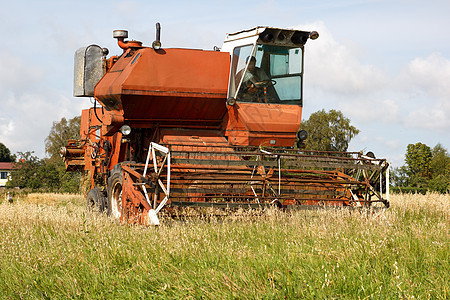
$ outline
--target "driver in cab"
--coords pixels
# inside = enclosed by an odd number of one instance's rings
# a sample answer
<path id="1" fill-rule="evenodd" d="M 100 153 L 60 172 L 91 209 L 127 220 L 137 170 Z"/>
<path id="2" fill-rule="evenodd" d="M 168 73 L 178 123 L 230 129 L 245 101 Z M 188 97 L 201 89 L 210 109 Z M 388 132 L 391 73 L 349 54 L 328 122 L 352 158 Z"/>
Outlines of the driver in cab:
<path id="1" fill-rule="evenodd" d="M 268 96 L 268 87 L 272 87 L 274 83 L 261 68 L 256 67 L 256 57 L 252 56 L 246 59 L 249 59 L 247 71 L 244 75 L 243 81 L 241 87 L 240 94 L 240 98 L 245 101 L 256 102 L 263 102 L 265 103 L 272 102 L 272 97 Z"/>

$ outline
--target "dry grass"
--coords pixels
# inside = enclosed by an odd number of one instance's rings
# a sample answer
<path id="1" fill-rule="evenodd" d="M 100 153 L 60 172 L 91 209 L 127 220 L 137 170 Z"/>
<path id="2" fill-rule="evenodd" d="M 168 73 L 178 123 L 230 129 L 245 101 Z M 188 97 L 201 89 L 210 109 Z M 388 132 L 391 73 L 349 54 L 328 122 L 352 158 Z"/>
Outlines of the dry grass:
<path id="1" fill-rule="evenodd" d="M 420 298 L 447 299 L 449 291 L 449 227 L 450 195 L 429 194 L 425 195 L 391 195 L 391 208 L 383 212 L 360 212 L 344 210 L 328 211 L 299 211 L 284 213 L 276 210 L 258 211 L 237 211 L 224 216 L 223 211 L 205 210 L 200 214 L 192 210 L 175 220 L 166 218 L 158 228 L 121 225 L 103 215 L 86 215 L 84 198 L 78 195 L 31 194 L 11 205 L 6 203 L 0 204 L 0 294 L 7 298 L 131 298 L 317 298 Z"/>
<path id="2" fill-rule="evenodd" d="M 70 203 L 77 206 L 83 205 L 85 202 L 84 198 L 78 194 L 66 194 L 44 193 L 33 193 L 27 195 L 23 201 L 28 204 L 40 204 L 54 206 L 64 206 Z"/>
<path id="3" fill-rule="evenodd" d="M 435 212 L 447 214 L 450 212 L 450 194 L 428 193 L 426 195 L 416 194 L 395 194 L 391 196 L 391 204 L 393 208 L 403 211 L 409 210 L 417 212 L 422 210 Z"/>

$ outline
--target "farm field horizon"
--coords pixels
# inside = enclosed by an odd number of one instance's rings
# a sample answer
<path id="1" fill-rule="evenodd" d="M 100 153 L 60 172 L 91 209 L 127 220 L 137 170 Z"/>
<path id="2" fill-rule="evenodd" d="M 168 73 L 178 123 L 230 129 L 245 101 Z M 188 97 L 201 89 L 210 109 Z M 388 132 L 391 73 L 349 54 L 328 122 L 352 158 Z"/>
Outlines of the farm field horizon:
<path id="1" fill-rule="evenodd" d="M 85 199 L 81 195 L 65 194 L 30 194 L 10 204 L 3 200 L 0 204 L 0 294 L 7 299 L 49 299 L 62 298 L 66 299 L 207 298 L 232 298 L 279 299 L 283 298 L 372 299 L 388 298 L 417 299 L 447 299 L 449 295 L 449 252 L 449 227 L 450 195 L 429 193 L 425 195 L 397 194 L 391 195 L 391 207 L 383 211 L 318 210 L 285 212 L 273 209 L 224 211 L 208 209 L 179 211 L 177 217 L 162 216 L 160 227 L 146 227 L 121 224 L 103 215 L 86 214 Z"/>

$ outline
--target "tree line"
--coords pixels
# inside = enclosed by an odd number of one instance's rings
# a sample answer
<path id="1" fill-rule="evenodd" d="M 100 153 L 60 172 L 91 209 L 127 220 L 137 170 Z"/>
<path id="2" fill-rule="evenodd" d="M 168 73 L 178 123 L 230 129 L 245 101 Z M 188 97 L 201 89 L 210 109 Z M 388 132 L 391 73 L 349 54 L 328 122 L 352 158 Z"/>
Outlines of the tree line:
<path id="1" fill-rule="evenodd" d="M 67 139 L 79 139 L 80 133 L 80 116 L 68 120 L 64 117 L 58 122 L 54 122 L 48 136 L 45 140 L 45 150 L 48 158 L 40 159 L 31 152 L 19 152 L 15 155 L 11 154 L 8 148 L 0 142 L 0 161 L 14 162 L 15 168 L 11 179 L 8 183 L 8 187 L 17 187 L 50 192 L 68 192 L 75 193 L 80 191 L 80 183 L 82 174 L 75 172 L 66 172 L 64 164 L 59 152 L 61 147 L 66 145 Z M 420 142 L 406 146 L 405 165 L 391 169 L 391 183 L 394 187 L 394 191 L 409 191 L 418 192 L 435 191 L 443 193 L 450 192 L 450 156 L 447 150 L 440 143 L 432 148 Z M 311 114 L 308 120 L 303 120 L 300 128 L 308 131 L 308 137 L 304 143 L 305 149 L 325 151 L 347 151 L 350 140 L 360 132 L 353 126 L 348 118 L 344 116 L 342 112 L 335 110 L 326 111 L 321 110 Z"/>
<path id="2" fill-rule="evenodd" d="M 439 143 L 432 148 L 425 144 L 419 142 L 407 146 L 404 165 L 393 169 L 392 176 L 395 186 L 395 190 L 425 193 L 427 191 L 433 191 L 442 193 L 446 193 L 450 192 L 450 156 L 447 149 Z"/>
<path id="3" fill-rule="evenodd" d="M 66 172 L 64 163 L 60 156 L 60 148 L 66 144 L 68 139 L 79 139 L 80 133 L 80 123 L 81 117 L 79 116 L 68 120 L 64 117 L 58 122 L 54 122 L 48 136 L 45 140 L 45 149 L 48 157 L 41 159 L 34 155 L 34 151 L 18 152 L 17 155 L 12 155 L 9 150 L 4 144 L 0 143 L 0 161 L 13 162 L 14 169 L 11 175 L 11 179 L 7 182 L 7 187 L 11 188 L 15 187 L 27 189 L 33 191 L 78 193 L 80 190 L 80 185 L 81 173 L 73 172 Z"/>

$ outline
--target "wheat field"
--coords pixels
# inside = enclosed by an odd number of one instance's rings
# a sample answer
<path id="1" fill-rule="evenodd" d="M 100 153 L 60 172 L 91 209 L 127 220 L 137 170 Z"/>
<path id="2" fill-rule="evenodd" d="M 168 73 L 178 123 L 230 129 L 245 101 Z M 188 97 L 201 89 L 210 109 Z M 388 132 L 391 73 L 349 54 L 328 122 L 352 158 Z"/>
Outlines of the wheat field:
<path id="1" fill-rule="evenodd" d="M 391 195 L 391 207 L 385 211 L 369 212 L 342 210 L 293 211 L 285 212 L 276 210 L 252 211 L 241 210 L 224 212 L 215 210 L 181 211 L 177 218 L 162 217 L 160 227 L 133 226 L 121 224 L 103 215 L 86 214 L 83 196 L 64 194 L 30 194 L 10 204 L 3 201 L 0 206 L 0 298 L 9 299 L 193 299 L 201 298 L 276 299 L 314 299 L 318 298 L 335 299 L 447 299 L 449 295 L 449 227 L 450 195 L 431 194 L 423 195 Z"/>

